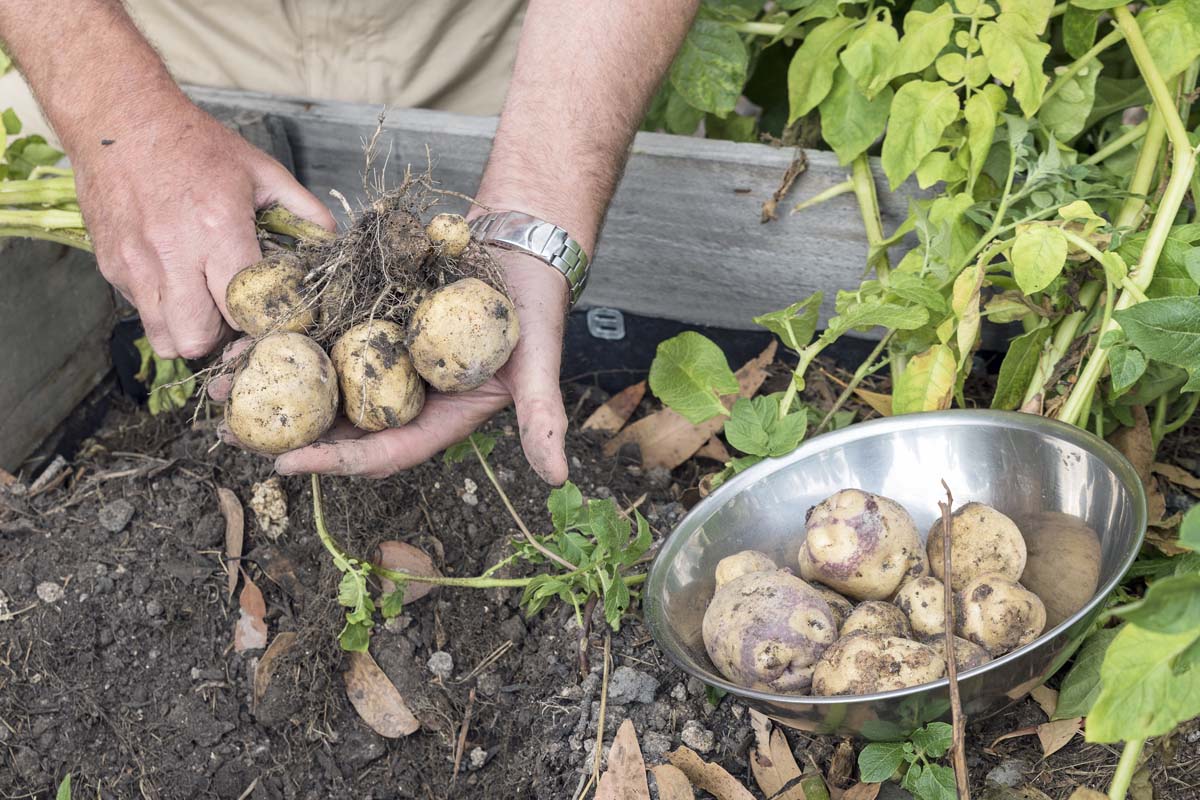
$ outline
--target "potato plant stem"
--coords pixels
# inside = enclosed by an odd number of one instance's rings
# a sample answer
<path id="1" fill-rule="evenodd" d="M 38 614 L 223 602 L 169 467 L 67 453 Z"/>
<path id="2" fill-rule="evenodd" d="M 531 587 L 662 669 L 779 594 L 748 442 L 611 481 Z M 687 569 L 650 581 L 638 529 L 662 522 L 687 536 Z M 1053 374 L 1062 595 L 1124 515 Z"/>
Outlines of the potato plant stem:
<path id="1" fill-rule="evenodd" d="M 31 238 L 71 246 L 89 252 L 93 252 L 93 246 L 85 230 L 68 228 L 47 230 L 43 228 L 21 227 L 0 227 L 0 237 Z"/>
<path id="2" fill-rule="evenodd" d="M 48 230 L 65 229 L 80 229 L 84 227 L 84 222 L 80 212 L 55 209 L 18 210 L 6 209 L 0 209 L 0 229 L 15 228 L 31 228 Z"/>
<path id="3" fill-rule="evenodd" d="M 1119 135 L 1114 137 L 1107 143 L 1086 159 L 1082 163 L 1086 165 L 1095 165 L 1102 162 L 1112 155 L 1131 145 L 1146 136 L 1149 126 L 1149 122 L 1143 121 Z"/>
<path id="4" fill-rule="evenodd" d="M 799 203 L 792 208 L 792 213 L 797 213 L 804 210 L 821 204 L 841 195 L 854 191 L 855 185 L 853 180 L 848 179 L 834 185 L 810 198 Z"/>
<path id="5" fill-rule="evenodd" d="M 737 32 L 755 35 L 768 36 L 776 36 L 783 31 L 784 25 L 777 23 L 772 23 L 747 21 L 728 24 L 730 28 Z"/>
<path id="6" fill-rule="evenodd" d="M 52 206 L 77 201 L 73 177 L 41 179 L 0 181 L 0 206 Z"/>
<path id="7" fill-rule="evenodd" d="M 1124 800 L 1133 777 L 1136 771 L 1145 743 L 1142 739 L 1126 742 L 1109 788 L 1108 797 L 1112 800 Z"/>
<path id="8" fill-rule="evenodd" d="M 280 204 L 276 203 L 259 211 L 257 219 L 259 227 L 272 233 L 291 237 L 300 241 L 309 242 L 320 242 L 332 240 L 337 236 L 320 226 L 295 214 Z"/>
<path id="9" fill-rule="evenodd" d="M 866 377 L 881 367 L 876 362 L 890 343 L 895 331 L 889 329 L 870 354 L 860 364 L 833 405 L 816 428 L 816 433 L 822 432 L 832 420 L 837 411 L 846 403 L 853 392 Z"/>
<path id="10" fill-rule="evenodd" d="M 1097 59 L 1102 52 L 1124 39 L 1124 33 L 1119 29 L 1115 29 L 1102 38 L 1088 51 L 1065 68 L 1063 72 L 1059 73 L 1052 84 L 1048 88 L 1042 98 L 1043 105 L 1056 94 L 1072 79 L 1081 71 Z"/>
<path id="11" fill-rule="evenodd" d="M 1114 221 L 1114 227 L 1133 227 L 1137 222 L 1145 206 L 1166 134 L 1164 115 L 1156 105 L 1150 111 L 1145 137 L 1129 185 L 1129 194 L 1123 203 Z"/>
<path id="12" fill-rule="evenodd" d="M 852 180 L 855 194 L 863 221 L 869 248 L 868 267 L 873 267 L 880 282 L 886 286 L 890 265 L 886 249 L 882 247 L 884 235 L 875 184 L 867 155 L 863 153 L 855 159 L 852 165 Z"/>

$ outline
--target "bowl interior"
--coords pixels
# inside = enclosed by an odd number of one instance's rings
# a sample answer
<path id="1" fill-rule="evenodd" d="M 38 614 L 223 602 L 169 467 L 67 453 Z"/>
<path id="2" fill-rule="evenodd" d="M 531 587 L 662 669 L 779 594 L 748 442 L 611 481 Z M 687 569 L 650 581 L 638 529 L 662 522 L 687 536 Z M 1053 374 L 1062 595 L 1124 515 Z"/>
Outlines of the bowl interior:
<path id="1" fill-rule="evenodd" d="M 1075 428 L 1031 415 L 988 411 L 956 411 L 908 416 L 868 422 L 812 439 L 788 457 L 764 462 L 723 485 L 685 518 L 657 556 L 647 587 L 647 616 L 658 643 L 686 670 L 715 685 L 728 686 L 708 659 L 701 637 L 702 617 L 714 590 L 713 572 L 720 559 L 744 549 L 761 550 L 781 565 L 796 569 L 807 509 L 839 490 L 852 487 L 891 497 L 910 511 L 924 537 L 939 515 L 938 502 L 944 499 L 943 479 L 953 492 L 956 507 L 971 500 L 986 503 L 1017 520 L 1043 512 L 1061 512 L 1075 517 L 1099 535 L 1100 575 L 1090 603 L 1057 627 L 1061 629 L 1087 614 L 1114 587 L 1136 554 L 1144 528 L 1144 497 L 1133 467 L 1110 446 Z"/>

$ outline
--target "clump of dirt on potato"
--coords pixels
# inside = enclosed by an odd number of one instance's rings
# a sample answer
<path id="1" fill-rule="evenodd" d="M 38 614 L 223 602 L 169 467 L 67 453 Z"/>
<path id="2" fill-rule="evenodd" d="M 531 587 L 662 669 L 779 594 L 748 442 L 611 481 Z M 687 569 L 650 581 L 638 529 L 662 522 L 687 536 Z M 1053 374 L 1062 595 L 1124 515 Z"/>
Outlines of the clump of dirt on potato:
<path id="1" fill-rule="evenodd" d="M 876 633 L 862 633 L 841 638 L 825 652 L 814 668 L 811 694 L 817 696 L 858 695 L 895 690 L 934 681 L 944 676 L 946 667 L 944 660 L 930 647 L 908 639 Z"/>
<path id="2" fill-rule="evenodd" d="M 902 611 L 895 605 L 882 601 L 866 601 L 856 606 L 840 628 L 840 635 L 844 637 L 858 633 L 872 633 L 905 638 L 911 637 L 912 633 L 908 620 Z"/>

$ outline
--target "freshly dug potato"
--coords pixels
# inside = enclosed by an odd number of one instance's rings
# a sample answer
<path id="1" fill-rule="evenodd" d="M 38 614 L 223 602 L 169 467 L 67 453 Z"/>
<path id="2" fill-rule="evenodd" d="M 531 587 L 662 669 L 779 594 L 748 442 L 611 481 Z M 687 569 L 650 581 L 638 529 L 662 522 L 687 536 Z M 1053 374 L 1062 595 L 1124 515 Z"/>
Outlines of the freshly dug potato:
<path id="1" fill-rule="evenodd" d="M 234 376 L 225 414 L 228 427 L 241 443 L 252 450 L 275 455 L 310 444 L 328 430 L 336 416 L 339 396 L 336 374 L 329 358 L 316 342 L 299 333 L 283 332 L 270 334 L 257 342 L 244 364 Z"/>
<path id="2" fill-rule="evenodd" d="M 340 337 L 331 349 L 330 355 L 338 376 L 345 416 L 355 426 L 368 432 L 403 426 L 420 412 L 425 400 L 425 388 L 404 347 L 404 329 L 400 326 L 387 320 L 373 320 L 353 326 Z"/>
<path id="3" fill-rule="evenodd" d="M 514 307 L 505 295 L 478 279 L 466 278 L 435 290 L 422 300 L 412 318 L 407 337 L 409 353 L 418 372 L 428 383 L 441 392 L 464 392 L 478 387 L 495 374 L 507 361 L 518 340 L 520 326 Z"/>
<path id="4" fill-rule="evenodd" d="M 858 695 L 894 690 L 930 682 L 943 677 L 946 666 L 942 658 L 931 647 L 903 638 L 871 633 L 866 633 L 841 638 L 825 652 L 814 668 L 812 694 L 817 696 Z"/>
<path id="5" fill-rule="evenodd" d="M 906 616 L 913 632 L 918 637 L 942 635 L 945 630 L 945 605 L 944 584 L 938 579 L 931 576 L 923 576 L 903 583 L 892 601 Z"/>
<path id="6" fill-rule="evenodd" d="M 832 613 L 839 632 L 847 619 L 854 610 L 854 604 L 839 593 L 818 583 L 810 583 L 811 587 L 819 593 L 828 604 Z"/>
<path id="7" fill-rule="evenodd" d="M 982 574 L 1000 574 L 1014 581 L 1019 580 L 1026 563 L 1026 547 L 1021 532 L 1010 518 L 991 507 L 981 503 L 971 502 L 962 506 L 954 512 L 951 522 L 951 550 L 952 588 L 957 592 Z M 931 527 L 927 541 L 927 549 L 932 575 L 944 581 L 943 524 L 940 518 Z"/>
<path id="8" fill-rule="evenodd" d="M 1046 628 L 1055 627 L 1083 608 L 1095 595 L 1099 585 L 1101 561 L 1101 549 L 1098 535 L 1079 518 L 1061 512 L 1045 512 L 1021 518 L 1020 524 L 1028 554 L 1024 570 L 1020 577 L 1020 583 L 1039 597 L 1046 608 Z"/>
<path id="9" fill-rule="evenodd" d="M 853 634 L 871 633 L 906 638 L 911 635 L 909 623 L 903 612 L 895 605 L 882 601 L 866 601 L 856 606 L 840 628 L 840 635 L 844 637 Z"/>
<path id="10" fill-rule="evenodd" d="M 441 253 L 452 258 L 456 258 L 464 252 L 470 241 L 470 231 L 467 223 L 463 217 L 457 214 L 447 213 L 442 213 L 433 217 L 426 227 L 426 233 L 433 244 L 441 248 Z"/>
<path id="11" fill-rule="evenodd" d="M 727 557 L 718 562 L 715 572 L 715 581 L 718 588 L 738 577 L 755 572 L 774 571 L 779 569 L 778 565 L 768 556 L 760 551 L 746 550 Z"/>
<path id="12" fill-rule="evenodd" d="M 249 336 L 261 336 L 277 326 L 277 330 L 302 333 L 316 322 L 317 311 L 315 305 L 304 309 L 304 279 L 306 270 L 301 260 L 294 253 L 278 252 L 270 255 L 236 274 L 226 288 L 226 302 L 231 318 Z"/>
<path id="13" fill-rule="evenodd" d="M 963 671 L 989 662 L 991 657 L 986 650 L 976 644 L 958 636 L 953 636 L 956 664 L 958 671 Z M 918 640 L 934 650 L 946 661 L 944 634 L 931 637 L 923 637 Z"/>
<path id="14" fill-rule="evenodd" d="M 1039 598 L 1016 582 L 998 574 L 985 574 L 978 577 L 964 587 L 958 598 L 957 634 L 981 646 L 993 657 L 1012 651 L 1035 640 L 1044 629 L 1046 621 L 1046 609 Z"/>
<path id="15" fill-rule="evenodd" d="M 843 489 L 809 510 L 806 520 L 807 535 L 799 553 L 800 574 L 805 580 L 818 581 L 854 600 L 880 600 L 890 598 L 905 579 L 928 574 L 928 565 L 916 526 L 906 510 L 893 500 L 856 489 Z"/>
<path id="16" fill-rule="evenodd" d="M 812 666 L 838 635 L 827 603 L 804 581 L 782 570 L 744 574 L 726 583 L 716 591 L 703 617 L 702 634 L 707 652 L 716 668 L 730 680 L 745 687 L 788 693 L 804 693 L 812 680 Z"/>

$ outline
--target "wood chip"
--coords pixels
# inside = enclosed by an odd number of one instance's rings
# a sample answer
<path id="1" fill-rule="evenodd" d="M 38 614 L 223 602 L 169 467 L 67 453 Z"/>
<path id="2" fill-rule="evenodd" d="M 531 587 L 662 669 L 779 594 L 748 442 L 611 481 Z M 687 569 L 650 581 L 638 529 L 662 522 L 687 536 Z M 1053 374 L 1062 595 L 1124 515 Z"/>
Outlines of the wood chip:
<path id="1" fill-rule="evenodd" d="M 1032 698 L 1036 701 L 1048 718 L 1052 719 L 1057 706 L 1058 698 L 1058 691 L 1043 685 L 1033 688 L 1030 693 Z"/>
<path id="2" fill-rule="evenodd" d="M 1067 800 L 1108 800 L 1107 794 L 1087 787 L 1080 786 L 1075 789 Z"/>
<path id="3" fill-rule="evenodd" d="M 754 733 L 756 745 L 749 755 L 750 766 L 756 782 L 765 796 L 777 800 L 806 800 L 798 781 L 802 775 L 782 730 L 774 726 L 766 716 L 751 708 L 751 726 Z M 786 793 L 780 792 L 793 781 L 797 781 Z"/>
<path id="4" fill-rule="evenodd" d="M 1044 759 L 1048 757 L 1068 744 L 1081 729 L 1082 717 L 1046 722 L 1037 727 L 1037 735 L 1041 744 Z"/>
<path id="5" fill-rule="evenodd" d="M 238 564 L 242 554 L 244 534 L 244 510 L 239 500 L 234 492 L 224 487 L 217 487 L 219 509 L 226 523 L 225 536 L 226 568 L 228 577 L 227 586 L 227 597 L 231 600 L 236 586 L 239 569 Z"/>
<path id="6" fill-rule="evenodd" d="M 856 761 L 854 748 L 849 740 L 843 739 L 838 745 L 828 769 L 827 776 L 827 782 L 830 787 L 837 788 L 845 786 L 849 781 L 854 769 Z"/>
<path id="7" fill-rule="evenodd" d="M 695 454 L 696 457 L 701 457 L 710 459 L 723 464 L 731 460 L 732 456 L 722 441 L 713 435 Z"/>
<path id="8" fill-rule="evenodd" d="M 420 728 L 419 722 L 409 709 L 399 691 L 369 654 L 365 652 L 351 652 L 347 654 L 349 664 L 343 675 L 349 700 L 363 721 L 377 733 L 387 738 L 398 738 L 410 735 Z"/>
<path id="9" fill-rule="evenodd" d="M 629 718 L 622 722 L 614 739 L 607 758 L 607 770 L 601 778 L 595 796 L 595 800 L 651 800 L 646 775 L 646 768 L 638 742 L 634 724 Z"/>
<path id="10" fill-rule="evenodd" d="M 626 388 L 612 397 L 593 412 L 581 426 L 582 430 L 590 430 L 612 435 L 619 432 L 642 401 L 646 390 L 646 381 L 643 380 Z"/>
<path id="11" fill-rule="evenodd" d="M 267 626 L 264 619 L 266 612 L 265 600 L 257 585 L 243 572 L 243 586 L 239 599 L 240 614 L 235 626 L 234 639 L 234 650 L 239 653 L 249 650 L 262 649 L 267 646 Z"/>
<path id="12" fill-rule="evenodd" d="M 685 746 L 667 754 L 668 761 L 683 772 L 688 779 L 694 786 L 710 793 L 719 800 L 754 800 L 753 795 L 722 767 L 716 764 L 704 762 L 695 752 Z"/>
<path id="13" fill-rule="evenodd" d="M 376 550 L 373 562 L 376 566 L 422 576 L 441 577 L 442 573 L 435 566 L 433 560 L 427 553 L 412 545 L 398 541 L 384 541 Z M 437 587 L 431 584 L 411 581 L 405 586 L 404 603 L 408 604 L 427 595 Z M 392 581 L 381 578 L 381 586 L 384 593 L 394 591 L 395 585 Z"/>
<path id="14" fill-rule="evenodd" d="M 276 666 L 275 662 L 292 648 L 297 640 L 297 633 L 288 630 L 277 635 L 259 660 L 255 668 L 252 701 L 252 713 L 256 713 L 257 706 L 268 689 Z"/>
<path id="15" fill-rule="evenodd" d="M 1200 494 L 1200 478 L 1178 466 L 1172 464 L 1157 462 L 1152 465 L 1152 472 L 1166 479 L 1171 483 L 1196 494 Z"/>
<path id="16" fill-rule="evenodd" d="M 878 783 L 858 783 L 845 791 L 842 796 L 842 800 L 875 800 L 881 789 L 882 784 Z"/>
<path id="17" fill-rule="evenodd" d="M 660 800 L 694 800 L 694 792 L 691 784 L 684 773 L 678 768 L 671 764 L 661 764 L 650 769 L 654 776 Z"/>
<path id="18" fill-rule="evenodd" d="M 669 408 L 647 416 L 628 426 L 604 445 L 603 451 L 606 456 L 613 457 L 627 444 L 636 444 L 641 453 L 643 468 L 664 467 L 672 470 L 688 459 L 724 426 L 725 416 L 719 416 L 696 426 Z M 730 408 L 738 396 L 749 398 L 755 394 L 767 377 L 767 368 L 772 362 L 779 342 L 774 340 L 759 356 L 744 365 L 736 374 L 739 385 L 739 394 L 724 398 L 725 405 Z"/>

